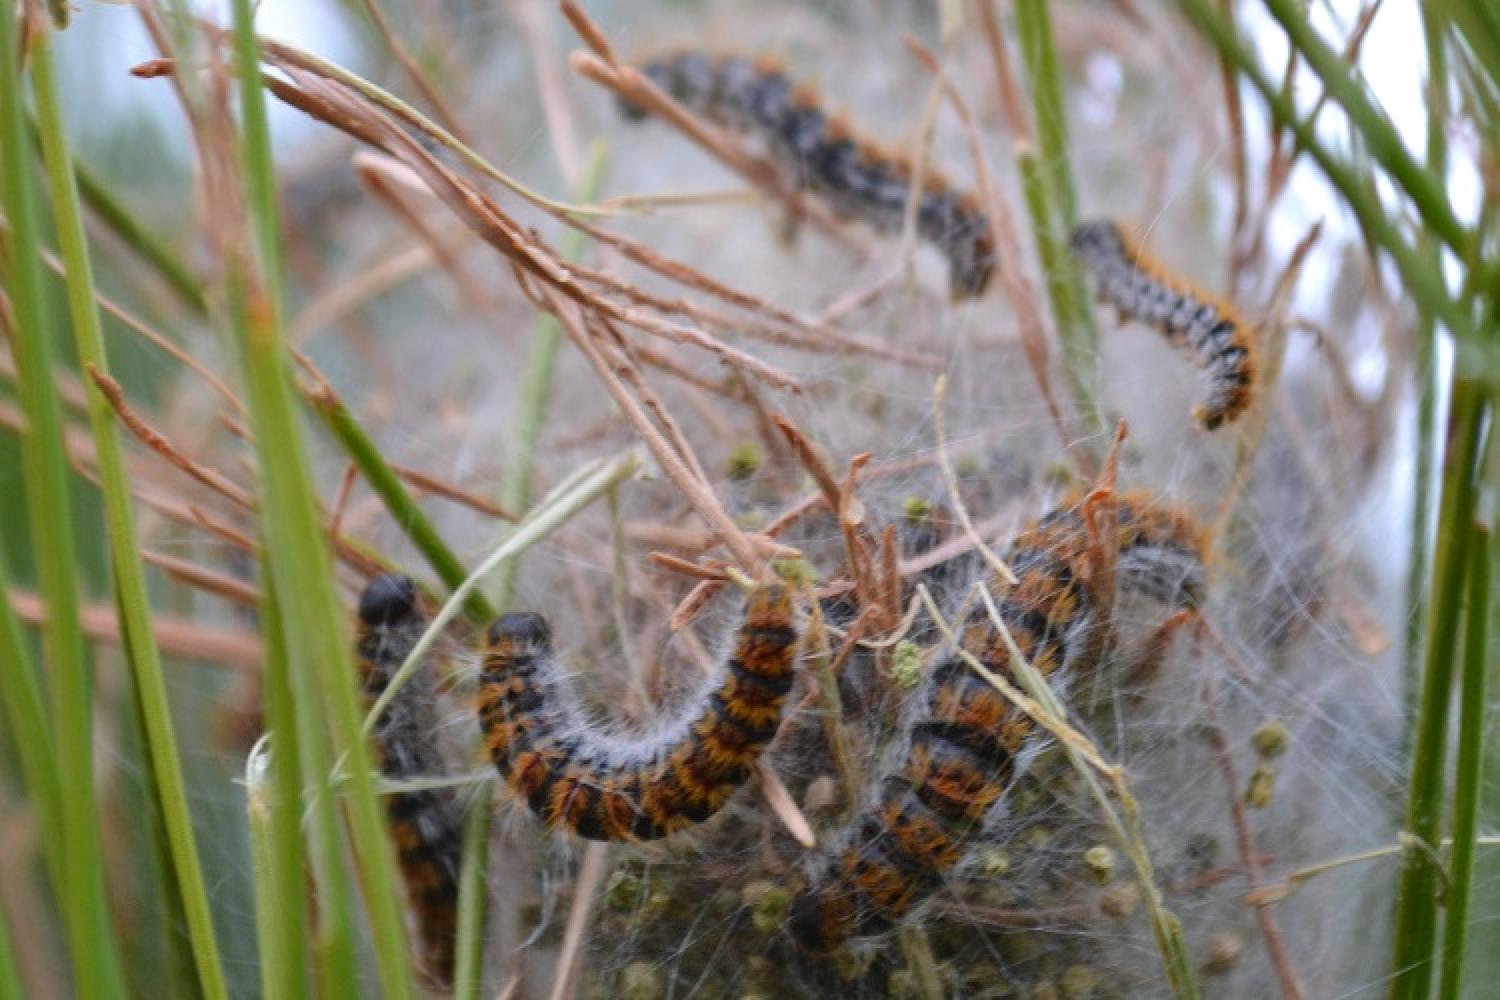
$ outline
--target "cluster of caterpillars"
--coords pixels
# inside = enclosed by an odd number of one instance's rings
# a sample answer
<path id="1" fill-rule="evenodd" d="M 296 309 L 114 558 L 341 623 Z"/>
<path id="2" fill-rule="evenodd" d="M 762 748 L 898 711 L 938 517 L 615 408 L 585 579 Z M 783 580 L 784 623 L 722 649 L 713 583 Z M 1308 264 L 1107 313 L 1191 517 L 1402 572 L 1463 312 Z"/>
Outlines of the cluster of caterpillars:
<path id="1" fill-rule="evenodd" d="M 750 590 L 731 651 L 684 717 L 645 736 L 622 737 L 587 721 L 569 677 L 552 656 L 549 624 L 537 613 L 506 613 L 489 628 L 479 683 L 478 714 L 489 756 L 513 792 L 547 828 L 588 839 L 622 842 L 654 840 L 704 823 L 725 806 L 775 738 L 793 682 L 800 631 L 786 585 L 770 582 Z M 814 951 L 830 951 L 852 938 L 881 934 L 905 918 L 941 885 L 1016 773 L 1018 756 L 1033 739 L 1035 723 L 953 652 L 927 678 L 904 760 L 880 781 L 873 799 L 850 823 L 839 851 L 814 858 L 790 912 L 789 929 L 800 945 Z M 989 580 L 999 616 L 1019 652 L 1044 676 L 1092 671 L 1100 652 L 1100 601 L 1091 588 L 1105 549 L 1120 589 L 1144 594 L 1172 609 L 1196 608 L 1202 592 L 1202 541 L 1188 516 L 1142 492 L 1125 492 L 1111 501 L 1113 534 L 1103 539 L 1090 526 L 1082 501 L 1068 501 L 1018 535 L 1007 557 L 1018 583 Z M 450 791 L 392 795 L 388 808 L 433 979 L 450 971 L 458 848 L 458 816 Z M 371 700 L 381 691 L 422 630 L 410 579 L 386 576 L 372 582 L 361 601 L 360 661 Z M 440 771 L 440 762 L 423 753 L 432 702 L 430 684 L 404 688 L 377 725 L 376 739 L 388 777 Z M 992 621 L 976 616 L 963 628 L 962 651 L 989 670 L 1014 681 L 1010 647 Z"/>
<path id="2" fill-rule="evenodd" d="M 1111 597 L 1094 593 L 1096 562 L 1104 551 L 1119 589 L 1145 594 L 1175 612 L 1197 607 L 1203 587 L 1203 539 L 1187 515 L 1138 491 L 1112 498 L 1112 536 L 1101 538 L 1078 497 L 1061 505 L 1017 536 L 1007 557 L 1018 582 L 988 581 L 1003 629 L 981 614 L 964 623 L 961 644 L 927 676 L 905 745 L 910 747 L 835 841 L 842 846 L 811 859 L 787 918 L 792 937 L 804 948 L 821 953 L 887 931 L 918 909 L 954 870 L 1017 772 L 1019 756 L 1034 739 L 1035 723 L 970 666 L 969 659 L 1013 682 L 1013 648 L 1045 677 L 1094 672 L 1101 656 L 1102 612 Z M 724 808 L 775 738 L 793 683 L 800 633 L 790 592 L 777 582 L 750 589 L 731 651 L 685 714 L 647 734 L 624 736 L 589 722 L 566 671 L 553 658 L 547 619 L 533 613 L 507 613 L 489 627 L 478 688 L 478 717 L 490 759 L 514 793 L 547 828 L 593 840 L 627 842 L 656 840 L 703 823 Z M 888 231 L 900 228 L 914 178 L 910 163 L 859 137 L 820 108 L 814 91 L 796 87 L 775 63 L 681 51 L 645 62 L 645 74 L 675 98 L 719 125 L 762 137 L 799 186 L 825 199 L 836 212 Z M 1126 318 L 1147 323 L 1197 359 L 1209 382 L 1192 416 L 1209 431 L 1237 418 L 1251 402 L 1255 369 L 1252 334 L 1231 306 L 1196 289 L 1146 256 L 1118 223 L 1094 220 L 1076 227 L 1069 246 L 1096 278 L 1098 294 Z M 386 805 L 430 977 L 439 986 L 451 981 L 456 916 L 460 810 L 451 789 L 394 793 Z M 995 266 L 992 233 L 976 198 L 928 172 L 917 193 L 916 230 L 947 256 L 955 296 L 981 295 Z M 410 579 L 383 575 L 360 598 L 358 652 L 366 698 L 374 702 L 425 626 Z M 374 739 L 384 775 L 398 780 L 443 771 L 430 738 L 436 724 L 431 673 L 420 669 L 378 719 Z"/>
<path id="3" fill-rule="evenodd" d="M 773 60 L 684 50 L 648 59 L 640 68 L 651 81 L 694 112 L 724 128 L 755 136 L 764 141 L 796 187 L 822 198 L 838 216 L 861 221 L 884 233 L 901 230 L 915 176 L 912 161 L 861 135 L 840 118 L 823 109 L 816 89 L 795 84 Z M 983 294 L 995 266 L 995 241 L 988 218 L 976 194 L 954 188 L 935 167 L 923 170 L 915 208 L 915 231 L 944 255 L 949 265 L 951 291 L 956 299 Z M 643 118 L 642 110 L 630 104 L 624 109 L 631 118 Z"/>
<path id="4" fill-rule="evenodd" d="M 934 893 L 966 853 L 965 845 L 1000 799 L 1016 773 L 1017 757 L 1032 738 L 1035 723 L 956 653 L 939 664 L 926 681 L 925 703 L 909 734 L 910 749 L 897 770 L 882 777 L 873 800 L 853 819 L 843 850 L 816 860 L 808 883 L 791 904 L 790 931 L 799 944 L 813 951 L 831 951 L 850 939 L 888 931 Z M 1100 602 L 1090 588 L 1100 548 L 1111 549 L 1119 588 L 1141 592 L 1171 608 L 1195 608 L 1202 591 L 1201 540 L 1187 516 L 1137 491 L 1116 497 L 1114 537 L 1092 538 L 1081 503 L 1065 503 L 1017 536 L 1006 559 L 1018 581 L 1012 586 L 997 577 L 987 582 L 997 601 L 998 616 L 1022 657 L 1048 679 L 1064 669 L 1077 673 L 1094 670 L 1100 650 Z M 982 612 L 965 627 L 961 648 L 989 671 L 1017 684 L 1011 648 L 1001 631 Z"/>

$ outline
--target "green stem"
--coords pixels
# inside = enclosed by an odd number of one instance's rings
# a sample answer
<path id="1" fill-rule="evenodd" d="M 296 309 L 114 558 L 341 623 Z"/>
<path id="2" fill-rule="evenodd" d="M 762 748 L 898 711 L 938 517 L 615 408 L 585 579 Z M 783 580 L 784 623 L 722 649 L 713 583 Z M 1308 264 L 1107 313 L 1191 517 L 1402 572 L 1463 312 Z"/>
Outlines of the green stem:
<path id="1" fill-rule="evenodd" d="M 521 393 L 510 451 L 510 468 L 502 489 L 501 506 L 518 515 L 524 514 L 530 502 L 536 451 L 548 408 L 562 335 L 558 320 L 545 312 L 536 318 L 523 375 Z M 607 164 L 607 148 L 601 140 L 590 145 L 587 167 L 573 195 L 575 201 L 591 202 L 597 199 Z M 511 603 L 520 560 L 513 560 L 501 569 L 493 591 L 495 606 L 504 611 Z M 567 261 L 577 261 L 584 249 L 587 239 L 579 230 L 568 229 L 560 242 L 560 256 Z"/>
<path id="2" fill-rule="evenodd" d="M 1419 669 L 1427 607 L 1430 566 L 1430 529 L 1433 495 L 1434 448 L 1440 380 L 1437 360 L 1437 331 L 1431 314 L 1421 318 L 1423 339 L 1417 347 L 1414 372 L 1417 397 L 1416 450 L 1412 492 L 1412 519 L 1406 593 L 1405 666 L 1408 682 L 1408 721 L 1416 718 L 1415 692 L 1419 689 Z M 1421 6 L 1428 67 L 1427 89 L 1428 105 L 1427 156 L 1428 167 L 1440 176 L 1446 176 L 1447 152 L 1448 85 L 1445 22 L 1432 4 Z M 1435 241 L 1428 239 L 1424 248 L 1433 267 L 1441 268 L 1441 250 Z M 1409 721 L 1403 736 L 1403 748 L 1409 752 L 1413 735 Z"/>
<path id="3" fill-rule="evenodd" d="M 1474 883 L 1474 860 L 1485 755 L 1485 725 L 1488 672 L 1488 643 L 1490 575 L 1490 531 L 1477 524 L 1472 531 L 1464 666 L 1461 684 L 1457 763 L 1451 831 L 1453 849 L 1450 863 L 1439 994 L 1442 1000 L 1457 1000 L 1461 997 L 1470 904 Z"/>
<path id="4" fill-rule="evenodd" d="M 1038 151 L 1023 149 L 1017 154 L 1027 206 L 1046 277 L 1059 339 L 1063 348 L 1067 370 L 1082 417 L 1093 428 L 1104 426 L 1096 403 L 1099 356 L 1099 334 L 1094 314 L 1089 305 L 1081 269 L 1066 249 L 1066 239 L 1078 222 L 1078 198 L 1069 153 L 1065 92 L 1050 16 L 1049 0 L 1016 0 L 1015 9 L 1017 33 L 1031 96 Z"/>
<path id="5" fill-rule="evenodd" d="M 133 676 L 163 821 L 201 989 L 210 1000 L 227 996 L 205 883 L 193 833 L 179 751 L 158 650 L 155 641 L 143 567 L 140 562 L 130 492 L 112 407 L 92 379 L 85 382 L 89 419 L 93 433 L 100 487 L 104 497 L 107 532 L 123 641 Z M 45 37 L 32 50 L 32 70 L 41 139 L 49 177 L 58 238 L 66 268 L 69 305 L 80 368 L 106 376 L 109 368 L 95 296 L 92 270 L 64 127 L 53 65 L 50 39 Z"/>
<path id="6" fill-rule="evenodd" d="M 1076 188 L 1068 152 L 1067 124 L 1063 84 L 1050 18 L 1049 0 L 1017 0 L 1015 7 L 1016 27 L 1033 103 L 1033 117 L 1047 185 L 1054 195 L 1055 219 L 1065 233 L 1077 224 L 1078 210 Z"/>
<path id="7" fill-rule="evenodd" d="M 1101 428 L 1103 424 L 1096 397 L 1098 358 L 1097 330 L 1081 275 L 1056 225 L 1058 210 L 1053 204 L 1053 193 L 1035 153 L 1028 150 L 1017 153 L 1017 160 L 1033 235 L 1046 279 L 1046 284 L 1055 324 L 1066 361 L 1065 367 L 1079 411 L 1089 426 Z"/>
<path id="8" fill-rule="evenodd" d="M 263 759 L 270 767 L 270 777 L 256 785 L 247 781 L 247 801 L 256 847 L 256 910 L 263 995 L 269 1000 L 292 1000 L 308 995 L 308 950 L 306 890 L 306 858 L 302 836 L 303 794 L 301 759 L 302 752 L 279 611 L 273 586 L 262 593 L 261 616 L 266 643 L 263 690 L 268 737 Z M 336 835 L 321 833 L 335 829 L 331 808 L 313 812 L 313 836 L 333 846 L 330 852 L 336 859 Z M 347 954 L 334 954 L 331 967 L 347 960 L 352 975 L 353 955 L 346 939 L 341 943 Z M 259 777 L 254 751 L 246 769 L 248 777 Z M 270 579 L 270 571 L 262 559 L 262 579 Z M 339 909 L 340 915 L 348 914 L 346 906 Z M 258 813 L 263 823 L 255 828 Z"/>
<path id="9" fill-rule="evenodd" d="M 369 750 L 361 735 L 354 666 L 325 540 L 306 445 L 296 418 L 282 324 L 281 261 L 273 166 L 251 1 L 233 0 L 234 50 L 241 102 L 244 179 L 259 268 L 242 257 L 231 262 L 243 281 L 237 328 L 262 476 L 263 526 L 273 582 L 279 595 L 296 595 L 279 603 L 294 689 L 300 696 L 304 670 L 311 672 L 317 700 L 295 706 L 298 716 L 317 715 L 317 726 L 299 726 L 299 738 L 321 744 L 320 735 L 330 736 L 329 756 L 343 761 L 347 769 L 345 804 L 353 851 L 369 918 L 373 959 L 386 997 L 409 997 L 412 979 L 393 850 L 376 797 Z M 331 794 L 328 770 L 308 773 L 317 795 Z M 324 857 L 323 877 L 336 878 L 335 858 Z"/>
<path id="10" fill-rule="evenodd" d="M 4 913 L 0 911 L 0 1000 L 21 1000 L 25 994 L 14 957 L 9 922 Z"/>
<path id="11" fill-rule="evenodd" d="M 286 638 L 288 633 L 268 559 L 262 558 L 262 632 L 267 641 L 265 701 L 268 729 L 276 743 L 272 750 L 272 765 L 276 770 L 277 845 L 280 853 L 278 879 L 282 905 L 301 898 L 305 888 L 300 866 L 294 867 L 300 856 L 302 814 L 306 812 L 310 844 L 307 852 L 316 888 L 317 935 L 311 941 L 319 995 L 335 995 L 357 980 L 351 893 L 346 881 L 327 751 L 319 731 L 321 718 L 306 707 L 318 702 L 317 684 L 307 669 L 292 669 Z M 287 839 L 292 836 L 294 827 L 298 846 Z"/>
<path id="12" fill-rule="evenodd" d="M 1437 841 L 1442 803 L 1448 708 L 1452 691 L 1464 585 L 1470 551 L 1476 495 L 1475 481 L 1487 401 L 1478 383 L 1456 378 L 1453 383 L 1433 572 L 1434 587 L 1427 628 L 1427 644 L 1413 753 L 1405 829 L 1420 842 L 1430 844 Z M 1417 999 L 1428 995 L 1437 920 L 1437 871 L 1429 855 L 1411 849 L 1404 856 L 1396 904 L 1392 996 Z"/>
<path id="13" fill-rule="evenodd" d="M 10 588 L 8 571 L 0 553 L 0 717 L 8 728 L 9 742 L 15 747 L 22 781 L 42 831 L 60 831 L 61 791 L 44 695 L 33 660 L 9 599 Z M 55 892 L 61 895 L 67 884 L 66 858 L 60 838 L 54 836 L 41 836 L 39 845 Z"/>
<path id="14" fill-rule="evenodd" d="M 494 810 L 492 806 L 493 788 L 489 780 L 475 788 L 469 811 L 465 818 L 462 843 L 458 921 L 455 946 L 455 972 L 453 996 L 462 1000 L 472 1000 L 479 995 L 483 963 L 484 925 L 488 862 L 488 845 Z"/>
<path id="15" fill-rule="evenodd" d="M 79 620 L 76 546 L 60 404 L 53 381 L 51 332 L 42 280 L 31 161 L 26 133 L 15 3 L 0 3 L 0 170 L 6 215 L 10 224 L 7 285 L 17 323 L 12 345 L 19 377 L 20 400 L 27 427 L 21 441 L 23 476 L 34 564 L 47 613 L 42 632 L 46 671 L 51 683 L 55 755 L 58 763 L 61 827 L 42 831 L 43 838 L 60 838 L 66 860 L 63 908 L 77 995 L 87 998 L 105 995 L 118 980 L 118 964 L 108 924 L 98 820 L 94 793 L 91 676 Z"/>
<path id="16" fill-rule="evenodd" d="M 449 547 L 381 454 L 375 443 L 342 401 L 332 393 L 313 393 L 310 398 L 312 407 L 344 449 L 386 508 L 388 513 L 450 590 L 457 587 L 468 575 L 468 571 Z M 470 594 L 466 611 L 475 622 L 487 623 L 496 614 L 481 593 Z"/>

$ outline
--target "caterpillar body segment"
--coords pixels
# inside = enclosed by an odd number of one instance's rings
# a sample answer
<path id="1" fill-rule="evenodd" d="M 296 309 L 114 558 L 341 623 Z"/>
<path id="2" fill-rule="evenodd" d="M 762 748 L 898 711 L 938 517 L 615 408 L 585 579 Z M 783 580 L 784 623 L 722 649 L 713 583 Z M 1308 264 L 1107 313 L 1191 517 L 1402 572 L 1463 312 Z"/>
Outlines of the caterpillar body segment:
<path id="1" fill-rule="evenodd" d="M 787 925 L 794 939 L 807 950 L 828 953 L 852 938 L 878 935 L 894 927 L 934 893 L 965 855 L 969 842 L 1017 774 L 1018 762 L 1034 736 L 1035 724 L 956 654 L 933 669 L 910 729 L 910 749 L 896 769 L 882 778 L 873 798 L 838 841 L 847 845 L 830 858 L 819 859 L 806 885 L 793 900 Z M 1090 538 L 1081 508 L 1075 504 L 1053 510 L 1016 538 L 1006 559 L 1018 579 L 1013 587 L 990 581 L 999 615 L 1021 655 L 1044 676 L 1097 668 L 1098 599 L 1091 589 L 1092 561 L 1099 541 Z M 1202 593 L 1202 541 L 1186 516 L 1136 491 L 1119 495 L 1113 545 L 1118 585 L 1176 607 L 1197 607 Z M 1016 684 L 1010 646 L 982 611 L 964 626 L 960 645 L 988 669 Z"/>
<path id="2" fill-rule="evenodd" d="M 1255 381 L 1256 363 L 1252 334 L 1233 306 L 1198 289 L 1151 258 L 1121 225 L 1110 220 L 1081 222 L 1070 237 L 1070 249 L 1096 277 L 1098 296 L 1116 308 L 1125 317 L 1154 327 L 1176 347 L 1192 356 L 1207 375 L 1207 388 L 1193 409 L 1194 419 L 1208 431 L 1234 420 L 1250 405 Z"/>
<path id="3" fill-rule="evenodd" d="M 720 126 L 762 138 L 798 188 L 817 194 L 839 217 L 860 220 L 881 232 L 890 233 L 901 230 L 914 172 L 911 161 L 857 134 L 846 122 L 824 110 L 815 89 L 796 85 L 772 60 L 684 50 L 650 59 L 640 67 L 647 77 L 685 106 Z M 917 196 L 916 231 L 948 259 L 951 290 L 955 298 L 977 297 L 985 291 L 995 266 L 995 243 L 990 224 L 977 195 L 953 189 L 936 168 L 927 167 Z M 623 111 L 633 120 L 644 119 L 642 109 L 626 104 Z"/>
<path id="4" fill-rule="evenodd" d="M 420 939 L 423 970 L 436 988 L 445 989 L 452 983 L 457 915 L 463 803 L 454 789 L 432 789 L 387 795 L 385 805 L 411 912 Z M 385 574 L 370 582 L 359 599 L 356 650 L 366 706 L 378 699 L 421 635 L 426 624 L 419 611 L 415 586 L 408 577 Z M 377 720 L 372 743 L 384 777 L 391 779 L 428 778 L 445 772 L 444 762 L 432 737 L 440 725 L 435 706 L 435 685 L 430 665 L 425 663 L 400 690 Z"/>
<path id="5" fill-rule="evenodd" d="M 758 587 L 749 596 L 731 655 L 721 667 L 718 682 L 706 688 L 696 713 L 648 737 L 625 739 L 605 733 L 584 718 L 570 681 L 551 656 L 550 630 L 543 616 L 527 613 L 502 615 L 491 627 L 480 682 L 480 720 L 491 759 L 508 784 L 546 826 L 592 840 L 643 841 L 657 839 L 701 823 L 716 814 L 747 779 L 776 733 L 794 678 L 794 659 L 799 637 L 789 592 L 778 583 Z"/>

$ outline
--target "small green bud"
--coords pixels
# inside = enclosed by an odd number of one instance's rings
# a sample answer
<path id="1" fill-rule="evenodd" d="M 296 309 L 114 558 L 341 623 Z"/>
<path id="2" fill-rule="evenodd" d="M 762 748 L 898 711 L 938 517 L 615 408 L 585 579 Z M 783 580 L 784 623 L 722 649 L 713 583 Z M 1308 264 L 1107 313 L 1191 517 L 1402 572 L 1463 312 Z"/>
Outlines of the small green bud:
<path id="1" fill-rule="evenodd" d="M 1116 865 L 1115 853 L 1106 845 L 1097 845 L 1088 849 L 1084 852 L 1083 859 L 1097 884 L 1102 886 L 1110 884 L 1115 877 Z"/>
<path id="2" fill-rule="evenodd" d="M 892 650 L 891 671 L 891 679 L 898 689 L 908 691 L 914 689 L 920 682 L 923 670 L 923 656 L 919 646 L 909 640 L 898 641 Z"/>
<path id="3" fill-rule="evenodd" d="M 1282 722 L 1273 719 L 1265 723 L 1256 730 L 1252 737 L 1252 743 L 1257 752 L 1263 757 L 1270 759 L 1278 756 L 1286 750 L 1291 740 L 1290 732 Z"/>
<path id="4" fill-rule="evenodd" d="M 925 497 L 918 495 L 912 495 L 907 497 L 902 501 L 903 515 L 908 522 L 921 522 L 931 515 L 934 509 L 932 502 Z"/>
<path id="5" fill-rule="evenodd" d="M 725 473 L 728 478 L 738 481 L 751 479 L 764 463 L 764 454 L 758 442 L 751 440 L 746 440 L 737 444 L 732 448 L 726 461 Z"/>
<path id="6" fill-rule="evenodd" d="M 1269 805 L 1272 800 L 1277 771 L 1272 765 L 1263 764 L 1256 767 L 1249 780 L 1245 796 L 1246 803 L 1253 808 L 1263 808 Z"/>
<path id="7" fill-rule="evenodd" d="M 978 857 L 979 870 L 987 877 L 998 878 L 1005 876 L 1010 870 L 1011 864 L 1008 853 L 1002 848 L 992 846 L 984 848 L 979 852 Z"/>

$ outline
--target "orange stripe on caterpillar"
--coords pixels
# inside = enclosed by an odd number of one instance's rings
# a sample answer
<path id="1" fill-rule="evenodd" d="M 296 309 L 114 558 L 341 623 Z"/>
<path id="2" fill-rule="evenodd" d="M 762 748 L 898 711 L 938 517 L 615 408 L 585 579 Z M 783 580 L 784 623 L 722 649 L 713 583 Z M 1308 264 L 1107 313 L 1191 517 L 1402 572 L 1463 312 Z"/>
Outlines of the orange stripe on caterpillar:
<path id="1" fill-rule="evenodd" d="M 447 989 L 453 980 L 461 843 L 462 809 L 458 795 L 453 789 L 433 789 L 388 795 L 384 802 L 409 903 L 421 944 L 423 970 L 436 988 Z M 366 705 L 374 704 L 413 648 L 426 625 L 418 610 L 415 585 L 408 577 L 387 574 L 373 579 L 360 596 L 357 652 Z M 444 772 L 444 763 L 432 738 L 438 727 L 431 665 L 426 663 L 405 683 L 376 722 L 373 743 L 384 776 L 391 779 L 429 778 Z"/>
<path id="2" fill-rule="evenodd" d="M 1124 316 L 1153 326 L 1178 348 L 1191 354 L 1208 374 L 1208 390 L 1194 408 L 1193 417 L 1208 431 L 1237 418 L 1248 406 L 1252 395 L 1256 363 L 1251 333 L 1235 309 L 1227 302 L 1202 292 L 1152 259 L 1124 227 L 1112 221 L 1085 221 L 1075 229 L 1070 239 L 1070 249 L 1095 274 L 1099 297 L 1113 305 Z"/>
<path id="3" fill-rule="evenodd" d="M 707 685 L 698 713 L 665 728 L 659 738 L 626 740 L 609 737 L 584 719 L 570 681 L 552 658 L 547 619 L 532 613 L 505 614 L 491 626 L 480 680 L 479 715 L 491 759 L 507 782 L 549 829 L 564 829 L 589 840 L 650 841 L 703 822 L 718 812 L 749 775 L 775 734 L 794 678 L 794 658 L 799 636 L 788 590 L 777 583 L 757 587 L 749 596 L 732 654 L 721 668 L 718 683 Z"/>
<path id="4" fill-rule="evenodd" d="M 763 138 L 798 186 L 819 195 L 840 217 L 858 219 L 883 232 L 897 232 L 902 228 L 913 171 L 910 161 L 855 133 L 848 125 L 821 109 L 814 89 L 795 85 L 773 61 L 684 50 L 647 60 L 641 70 L 672 97 L 720 126 Z M 916 228 L 921 237 L 936 247 L 949 261 L 951 291 L 957 299 L 982 295 L 995 266 L 995 245 L 990 223 L 976 195 L 956 190 L 930 165 L 925 171 L 917 205 Z M 639 108 L 627 105 L 624 112 L 634 120 L 643 117 Z"/>
<path id="5" fill-rule="evenodd" d="M 853 937 L 871 936 L 891 929 L 930 896 L 964 855 L 967 842 L 1015 777 L 1017 757 L 1033 735 L 1034 723 L 957 656 L 940 663 L 926 683 L 922 705 L 910 729 L 910 752 L 898 768 L 881 779 L 874 802 L 865 807 L 839 840 L 848 846 L 819 864 L 808 884 L 793 900 L 788 930 L 799 944 L 812 951 L 831 951 Z M 1089 580 L 1092 547 L 1080 506 L 1072 504 L 1053 510 L 1017 537 L 1006 559 L 1018 578 L 1014 587 L 990 580 L 1000 615 L 1021 653 L 1046 677 L 1064 668 L 1089 671 L 1097 666 L 1097 617 Z M 1143 592 L 1171 606 L 1194 607 L 1201 600 L 1203 547 L 1198 531 L 1184 515 L 1138 491 L 1117 497 L 1116 568 L 1119 587 Z M 964 627 L 962 646 L 993 672 L 1015 680 L 1010 653 L 1002 635 L 981 612 Z"/>

